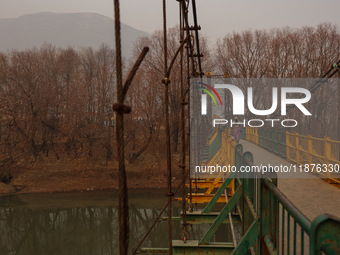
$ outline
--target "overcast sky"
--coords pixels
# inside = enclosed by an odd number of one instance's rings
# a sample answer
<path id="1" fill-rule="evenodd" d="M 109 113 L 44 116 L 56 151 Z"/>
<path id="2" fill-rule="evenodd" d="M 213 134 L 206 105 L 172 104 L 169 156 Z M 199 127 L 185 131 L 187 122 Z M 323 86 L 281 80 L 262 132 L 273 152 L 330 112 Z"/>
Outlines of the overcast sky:
<path id="1" fill-rule="evenodd" d="M 340 25 L 340 0 L 196 0 L 198 16 L 198 22 L 202 29 L 202 33 L 214 41 L 218 38 L 222 38 L 226 33 L 234 31 L 241 31 L 247 29 L 257 29 L 290 26 L 293 27 L 299 27 L 308 25 L 313 26 L 322 22 L 330 22 L 334 24 Z M 91 12 L 98 13 L 113 18 L 113 0 L 4 0 L 0 0 L 0 18 L 6 18 L 17 17 L 22 15 L 48 11 L 61 13 L 84 12 Z M 155 30 L 162 28 L 162 0 L 121 0 L 121 17 L 123 22 L 135 28 L 151 33 Z M 173 26 L 178 23 L 178 2 L 174 0 L 167 0 L 167 6 L 168 22 L 169 26 Z"/>

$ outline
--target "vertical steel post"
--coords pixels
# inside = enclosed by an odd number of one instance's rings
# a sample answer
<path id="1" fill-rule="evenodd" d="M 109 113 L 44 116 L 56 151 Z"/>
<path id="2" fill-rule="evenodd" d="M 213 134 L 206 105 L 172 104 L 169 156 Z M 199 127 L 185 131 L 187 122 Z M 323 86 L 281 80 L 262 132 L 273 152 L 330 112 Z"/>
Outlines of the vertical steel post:
<path id="1" fill-rule="evenodd" d="M 277 233 L 278 225 L 278 201 L 275 199 L 266 185 L 266 179 L 270 178 L 271 182 L 276 186 L 277 184 L 276 173 L 267 173 L 262 176 L 260 190 L 261 197 L 260 213 L 261 222 L 260 225 L 260 247 L 259 254 L 269 254 L 268 250 L 265 243 L 265 237 L 270 236 L 275 244 L 276 247 L 279 247 L 278 242 L 278 231 Z"/>
<path id="2" fill-rule="evenodd" d="M 287 161 L 290 161 L 290 146 L 289 148 L 290 144 L 289 137 L 290 134 L 287 130 L 286 132 L 286 157 Z"/>
<path id="3" fill-rule="evenodd" d="M 295 159 L 297 164 L 300 164 L 300 154 L 299 147 L 300 149 L 299 137 L 299 133 L 296 132 L 295 135 Z"/>
<path id="4" fill-rule="evenodd" d="M 313 155 L 312 157 L 313 151 L 313 142 L 312 137 L 309 133 L 308 138 L 308 160 L 309 164 L 312 164 L 313 162 Z"/>
<path id="5" fill-rule="evenodd" d="M 242 198 L 243 208 L 243 221 L 242 219 L 243 227 L 243 233 L 247 232 L 249 228 L 253 221 L 252 218 L 251 212 L 248 206 L 247 206 L 245 197 L 247 196 L 251 197 L 253 190 L 252 176 L 248 173 L 245 173 L 243 177 L 242 195 L 241 200 Z M 248 165 L 247 161 L 253 162 L 253 155 L 249 152 L 245 152 L 243 155 L 242 161 L 242 165 Z"/>

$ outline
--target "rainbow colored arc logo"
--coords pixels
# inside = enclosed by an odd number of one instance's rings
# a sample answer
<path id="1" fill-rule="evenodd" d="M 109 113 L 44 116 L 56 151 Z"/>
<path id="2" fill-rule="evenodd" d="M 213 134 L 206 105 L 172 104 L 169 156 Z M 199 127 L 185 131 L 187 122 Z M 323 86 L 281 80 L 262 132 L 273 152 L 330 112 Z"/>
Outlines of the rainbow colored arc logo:
<path id="1" fill-rule="evenodd" d="M 222 102 L 220 97 L 219 95 L 214 88 L 207 84 L 201 82 L 197 82 L 200 84 L 205 86 L 213 92 L 217 97 L 222 107 Z M 211 97 L 215 104 L 216 106 L 217 104 L 217 103 L 213 95 L 210 91 L 205 88 L 201 87 L 197 88 L 205 92 Z"/>

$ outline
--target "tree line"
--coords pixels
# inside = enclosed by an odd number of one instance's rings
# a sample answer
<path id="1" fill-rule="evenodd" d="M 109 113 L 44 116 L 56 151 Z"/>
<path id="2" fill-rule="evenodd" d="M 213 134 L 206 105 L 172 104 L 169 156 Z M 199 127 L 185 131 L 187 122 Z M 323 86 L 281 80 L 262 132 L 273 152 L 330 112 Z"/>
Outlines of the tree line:
<path id="1" fill-rule="evenodd" d="M 80 158 L 95 161 L 108 162 L 115 159 L 114 120 L 113 104 L 115 100 L 115 51 L 104 44 L 97 50 L 90 48 L 77 49 L 73 48 L 61 49 L 47 44 L 38 49 L 0 53 L 0 164 L 2 168 L 20 164 L 30 165 L 44 158 L 56 160 L 63 158 Z M 203 63 L 204 70 L 219 74 L 227 73 L 230 77 L 243 78 L 257 78 L 266 77 L 293 78 L 320 77 L 329 69 L 331 65 L 340 59 L 340 35 L 338 26 L 330 24 L 321 24 L 315 27 L 289 28 L 235 32 L 227 35 L 216 43 L 212 48 L 208 47 L 207 38 L 201 38 L 201 50 L 204 54 Z M 149 37 L 140 38 L 135 47 L 135 58 L 143 46 L 148 46 L 150 51 L 134 79 L 127 101 L 133 112 L 126 117 L 126 155 L 132 163 L 148 154 L 162 161 L 165 149 L 163 95 L 162 75 L 163 71 L 163 39 L 161 31 L 157 31 Z M 175 153 L 180 144 L 180 104 L 189 101 L 187 96 L 183 102 L 180 91 L 181 80 L 187 81 L 187 59 L 184 53 L 182 69 L 180 57 L 176 60 L 170 79 L 170 112 L 172 149 Z M 178 26 L 168 30 L 168 47 L 170 59 L 174 56 L 180 41 Z M 133 61 L 125 60 L 124 69 L 127 73 Z"/>

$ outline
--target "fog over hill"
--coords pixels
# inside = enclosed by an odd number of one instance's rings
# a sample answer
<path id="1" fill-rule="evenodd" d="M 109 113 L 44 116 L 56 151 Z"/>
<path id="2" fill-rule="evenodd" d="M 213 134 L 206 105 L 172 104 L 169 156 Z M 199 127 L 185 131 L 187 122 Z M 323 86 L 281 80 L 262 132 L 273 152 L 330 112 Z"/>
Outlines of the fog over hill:
<path id="1" fill-rule="evenodd" d="M 5 51 L 13 49 L 22 50 L 35 47 L 39 47 L 46 43 L 50 43 L 59 47 L 66 47 L 70 46 L 79 47 L 90 47 L 97 48 L 104 42 L 114 49 L 114 21 L 110 18 L 94 13 L 77 13 L 65 14 L 45 12 L 34 14 L 26 15 L 16 18 L 4 19 L 0 19 L 0 51 Z M 122 50 L 125 57 L 131 57 L 134 44 L 139 37 L 148 35 L 147 33 L 133 28 L 123 23 L 122 24 Z"/>

